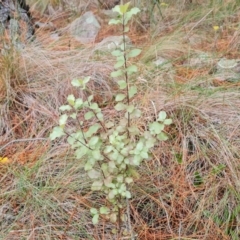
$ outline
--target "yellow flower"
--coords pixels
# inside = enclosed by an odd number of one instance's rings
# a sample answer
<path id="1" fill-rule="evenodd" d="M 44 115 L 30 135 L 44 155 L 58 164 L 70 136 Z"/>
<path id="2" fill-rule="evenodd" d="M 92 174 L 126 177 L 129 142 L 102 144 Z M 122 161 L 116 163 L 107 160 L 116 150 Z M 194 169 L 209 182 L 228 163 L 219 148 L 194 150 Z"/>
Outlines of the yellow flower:
<path id="1" fill-rule="evenodd" d="M 214 31 L 218 31 L 219 30 L 219 26 L 213 26 Z"/>
<path id="2" fill-rule="evenodd" d="M 2 158 L 4 157 L 0 157 L 0 164 L 4 164 L 9 163 L 9 159 L 6 157 Z"/>

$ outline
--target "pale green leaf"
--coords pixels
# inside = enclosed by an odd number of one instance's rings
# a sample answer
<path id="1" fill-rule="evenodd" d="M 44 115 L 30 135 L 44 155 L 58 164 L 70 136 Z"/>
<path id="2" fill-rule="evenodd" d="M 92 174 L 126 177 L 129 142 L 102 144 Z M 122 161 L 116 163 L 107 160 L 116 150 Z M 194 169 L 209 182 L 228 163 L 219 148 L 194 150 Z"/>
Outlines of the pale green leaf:
<path id="1" fill-rule="evenodd" d="M 129 153 L 129 149 L 127 148 L 123 148 L 120 152 L 123 156 L 127 157 Z"/>
<path id="2" fill-rule="evenodd" d="M 114 161 L 118 161 L 116 162 L 121 163 L 121 158 L 122 156 L 118 153 L 119 152 L 115 150 L 109 154 L 109 158 Z M 116 148 L 116 144 L 114 144 L 115 146 Z"/>
<path id="3" fill-rule="evenodd" d="M 110 175 L 108 176 L 104 179 L 104 185 L 109 188 L 111 188 L 115 186 L 112 182 L 113 178 L 114 177 Z"/>
<path id="4" fill-rule="evenodd" d="M 117 178 L 117 182 L 119 183 L 123 183 L 123 175 L 118 175 Z"/>
<path id="5" fill-rule="evenodd" d="M 163 123 L 166 125 L 168 125 L 172 124 L 172 119 L 165 119 Z"/>
<path id="6" fill-rule="evenodd" d="M 133 112 L 135 108 L 134 105 L 129 105 L 128 107 L 127 105 L 126 111 L 130 113 L 132 113 Z"/>
<path id="7" fill-rule="evenodd" d="M 61 111 L 69 111 L 73 108 L 71 106 L 67 105 L 63 105 L 58 109 Z"/>
<path id="8" fill-rule="evenodd" d="M 75 109 L 80 109 L 83 105 L 83 100 L 81 98 L 77 98 L 79 99 L 76 99 L 74 106 Z"/>
<path id="9" fill-rule="evenodd" d="M 92 156 L 94 159 L 99 161 L 104 159 L 104 158 L 99 150 L 93 150 L 92 152 Z"/>
<path id="10" fill-rule="evenodd" d="M 73 119 L 76 119 L 77 117 L 77 113 L 73 113 L 69 116 Z"/>
<path id="11" fill-rule="evenodd" d="M 109 153 L 114 149 L 112 145 L 107 145 L 104 150 L 104 153 L 107 154 Z"/>
<path id="12" fill-rule="evenodd" d="M 89 149 L 87 147 L 83 146 L 79 148 L 75 151 L 75 155 L 77 159 L 82 159 L 82 157 L 88 153 Z"/>
<path id="13" fill-rule="evenodd" d="M 132 98 L 137 92 L 137 87 L 135 86 L 131 86 L 129 90 L 129 98 Z"/>
<path id="14" fill-rule="evenodd" d="M 89 108 L 93 110 L 95 110 L 99 109 L 99 107 L 97 103 L 94 103 L 90 104 Z"/>
<path id="15" fill-rule="evenodd" d="M 132 165 L 140 166 L 139 165 L 142 159 L 141 156 L 137 155 L 136 154 L 133 158 L 132 160 L 131 158 Z"/>
<path id="16" fill-rule="evenodd" d="M 101 129 L 101 125 L 96 123 L 97 124 L 92 125 L 85 134 L 86 134 L 86 137 L 90 137 L 94 134 L 99 130 L 100 127 Z"/>
<path id="17" fill-rule="evenodd" d="M 141 53 L 141 49 L 132 49 L 127 55 L 128 58 L 132 58 L 137 56 Z"/>
<path id="18" fill-rule="evenodd" d="M 136 151 L 139 152 L 144 148 L 144 145 L 142 141 L 141 141 L 137 143 L 136 147 Z"/>
<path id="19" fill-rule="evenodd" d="M 96 179 L 100 177 L 101 175 L 99 172 L 94 169 L 92 169 L 88 171 L 88 176 L 92 179 Z"/>
<path id="20" fill-rule="evenodd" d="M 132 126 L 128 128 L 128 130 L 131 134 L 132 135 L 139 135 L 140 133 L 140 132 L 137 126 Z"/>
<path id="21" fill-rule="evenodd" d="M 132 15 L 134 15 L 140 12 L 140 9 L 136 7 L 133 7 L 130 11 Z"/>
<path id="22" fill-rule="evenodd" d="M 108 24 L 111 25 L 115 25 L 123 23 L 120 21 L 122 20 L 116 19 L 111 19 Z"/>
<path id="23" fill-rule="evenodd" d="M 166 135 L 164 132 L 163 132 L 161 132 L 161 133 L 157 135 L 158 140 L 163 141 L 169 140 L 168 139 L 167 133 Z"/>
<path id="24" fill-rule="evenodd" d="M 112 10 L 113 12 L 117 12 L 119 15 L 123 15 L 122 11 L 121 13 L 120 5 L 116 5 Z"/>
<path id="25" fill-rule="evenodd" d="M 131 73 L 136 73 L 138 70 L 136 66 L 134 65 L 130 65 L 132 66 L 129 66 L 126 70 L 129 75 L 133 74 Z"/>
<path id="26" fill-rule="evenodd" d="M 101 166 L 101 168 L 104 172 L 108 170 L 108 165 L 105 163 L 104 162 Z"/>
<path id="27" fill-rule="evenodd" d="M 83 80 L 83 84 L 86 84 L 90 81 L 91 77 L 89 75 L 87 78 L 86 76 Z"/>
<path id="28" fill-rule="evenodd" d="M 122 23 L 126 26 L 129 21 L 132 17 L 132 16 L 131 12 L 127 12 L 126 14 L 125 12 L 124 19 L 124 23 Z"/>
<path id="29" fill-rule="evenodd" d="M 100 210 L 100 214 L 109 214 L 110 213 L 110 209 L 107 207 L 101 207 Z"/>
<path id="30" fill-rule="evenodd" d="M 68 96 L 67 99 L 68 103 L 72 106 L 74 106 L 75 100 L 75 96 L 72 94 Z"/>
<path id="31" fill-rule="evenodd" d="M 127 106 L 123 103 L 121 102 L 120 102 L 116 104 L 114 108 L 118 111 L 120 111 L 125 110 Z"/>
<path id="32" fill-rule="evenodd" d="M 64 114 L 60 116 L 59 121 L 59 125 L 60 127 L 65 126 L 66 122 L 67 122 L 68 116 L 67 114 Z"/>
<path id="33" fill-rule="evenodd" d="M 93 164 L 88 160 L 84 166 L 84 170 L 87 171 L 91 170 L 93 168 Z"/>
<path id="34" fill-rule="evenodd" d="M 108 164 L 109 169 L 116 169 L 116 165 L 114 161 L 109 161 Z"/>
<path id="35" fill-rule="evenodd" d="M 98 210 L 95 208 L 91 208 L 90 211 L 91 214 L 94 215 L 98 214 Z"/>
<path id="36" fill-rule="evenodd" d="M 98 191 L 102 189 L 103 183 L 102 181 L 94 181 L 91 187 L 91 190 L 94 191 Z"/>
<path id="37" fill-rule="evenodd" d="M 126 183 L 129 184 L 133 182 L 133 178 L 131 177 L 126 177 L 125 180 Z"/>
<path id="38" fill-rule="evenodd" d="M 127 191 L 126 190 L 126 184 L 124 183 L 122 183 L 119 188 L 118 191 L 119 193 Z"/>
<path id="39" fill-rule="evenodd" d="M 130 199 L 131 197 L 131 193 L 128 191 L 126 191 L 126 196 L 125 194 L 126 198 Z"/>
<path id="40" fill-rule="evenodd" d="M 116 77 L 122 76 L 123 75 L 123 71 L 122 70 L 119 70 L 111 72 L 111 77 L 115 78 Z"/>
<path id="41" fill-rule="evenodd" d="M 91 111 L 90 111 L 86 113 L 85 114 L 84 116 L 85 120 L 89 120 L 94 117 L 94 113 Z"/>
<path id="42" fill-rule="evenodd" d="M 89 141 L 89 143 L 88 141 L 89 146 L 93 147 L 98 143 L 99 139 L 99 137 L 97 136 L 93 136 Z"/>
<path id="43" fill-rule="evenodd" d="M 124 126 L 117 126 L 116 129 L 119 133 L 122 133 L 126 131 L 126 127 Z"/>
<path id="44" fill-rule="evenodd" d="M 118 193 L 118 190 L 117 189 L 113 189 L 109 192 L 108 197 L 109 199 L 113 199 Z"/>
<path id="45" fill-rule="evenodd" d="M 124 55 L 119 56 L 117 58 L 117 62 L 120 61 L 125 61 Z"/>
<path id="46" fill-rule="evenodd" d="M 126 99 L 126 95 L 124 94 L 117 94 L 115 100 L 115 101 L 119 102 L 117 101 L 122 101 L 125 97 Z"/>
<path id="47" fill-rule="evenodd" d="M 92 223 L 95 225 L 98 224 L 99 220 L 99 215 L 97 214 L 95 214 L 92 219 Z"/>
<path id="48" fill-rule="evenodd" d="M 121 80 L 117 82 L 119 86 L 120 89 L 125 89 L 127 86 L 126 81 L 122 80 Z"/>
<path id="49" fill-rule="evenodd" d="M 166 119 L 167 115 L 165 111 L 160 111 L 158 117 L 158 119 L 156 120 L 160 121 L 164 121 Z"/>
<path id="50" fill-rule="evenodd" d="M 162 124 L 158 122 L 154 122 L 150 124 L 149 125 L 149 129 L 152 134 L 160 134 L 164 129 L 164 124 Z"/>
<path id="51" fill-rule="evenodd" d="M 93 99 L 93 95 L 89 95 L 91 96 L 88 96 L 88 100 L 90 103 Z"/>
<path id="52" fill-rule="evenodd" d="M 114 65 L 114 69 L 115 67 L 116 69 L 122 67 L 124 65 L 125 61 L 124 60 L 121 60 L 117 61 L 118 62 Z"/>
<path id="53" fill-rule="evenodd" d="M 72 86 L 77 87 L 81 87 L 83 84 L 83 80 L 79 79 L 73 79 L 71 82 Z"/>
<path id="54" fill-rule="evenodd" d="M 53 140 L 62 136 L 66 135 L 63 130 L 64 129 L 58 126 L 56 127 L 54 127 L 52 133 L 50 135 L 50 139 Z"/>
<path id="55" fill-rule="evenodd" d="M 103 121 L 104 120 L 104 116 L 103 116 L 102 112 L 98 112 L 97 115 L 98 120 Z"/>
<path id="56" fill-rule="evenodd" d="M 76 139 L 74 135 L 76 134 L 72 134 L 67 138 L 67 143 L 68 141 L 69 145 L 73 145 L 75 143 Z"/>
<path id="57" fill-rule="evenodd" d="M 123 52 L 119 50 L 115 50 L 111 52 L 112 55 L 116 57 L 121 56 L 123 56 Z"/>
<path id="58" fill-rule="evenodd" d="M 124 44 L 124 42 L 120 44 L 120 48 L 124 53 L 126 46 L 126 41 Z"/>
<path id="59" fill-rule="evenodd" d="M 145 146 L 149 149 L 153 147 L 154 147 L 156 140 L 155 138 L 151 137 L 149 138 L 147 138 L 146 145 Z"/>
<path id="60" fill-rule="evenodd" d="M 138 109 L 134 109 L 134 110 L 131 114 L 131 118 L 140 118 L 141 116 L 141 111 Z"/>
<path id="61" fill-rule="evenodd" d="M 146 149 L 144 149 L 140 154 L 140 156 L 144 159 L 148 159 L 149 157 L 148 153 Z"/>

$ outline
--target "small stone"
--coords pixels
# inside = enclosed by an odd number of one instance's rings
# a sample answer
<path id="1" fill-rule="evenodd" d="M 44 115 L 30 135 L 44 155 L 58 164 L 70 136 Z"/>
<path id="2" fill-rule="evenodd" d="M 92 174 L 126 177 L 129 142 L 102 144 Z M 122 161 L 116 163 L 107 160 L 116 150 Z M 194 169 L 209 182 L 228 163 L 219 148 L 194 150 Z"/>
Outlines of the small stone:
<path id="1" fill-rule="evenodd" d="M 121 36 L 109 36 L 104 39 L 99 43 L 95 46 L 95 50 L 99 50 L 106 51 L 108 50 L 111 51 L 119 47 L 120 47 L 120 46 L 123 42 L 123 37 Z M 130 37 L 126 36 L 126 41 L 127 45 L 130 45 L 131 43 Z"/>
<path id="2" fill-rule="evenodd" d="M 73 21 L 70 25 L 70 32 L 72 36 L 74 36 L 75 39 L 83 44 L 88 44 L 94 41 L 99 31 L 101 26 L 100 25 L 93 13 L 90 11 L 88 11 L 80 17 Z"/>

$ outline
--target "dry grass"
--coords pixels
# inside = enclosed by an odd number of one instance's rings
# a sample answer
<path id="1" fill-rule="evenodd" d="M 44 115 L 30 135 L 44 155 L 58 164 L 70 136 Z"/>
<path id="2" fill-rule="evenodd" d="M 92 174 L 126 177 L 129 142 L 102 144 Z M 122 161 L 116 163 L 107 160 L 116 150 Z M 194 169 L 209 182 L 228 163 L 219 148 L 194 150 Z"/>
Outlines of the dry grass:
<path id="1" fill-rule="evenodd" d="M 156 112 L 163 109 L 172 117 L 174 123 L 167 130 L 169 140 L 156 146 L 152 153 L 154 157 L 139 168 L 140 177 L 131 188 L 133 196 L 130 202 L 131 222 L 136 239 L 175 240 L 221 240 L 239 240 L 240 224 L 240 128 L 239 124 L 240 108 L 240 83 L 217 82 L 209 72 L 219 57 L 239 58 L 239 31 L 236 25 L 240 18 L 236 1 L 230 0 L 222 4 L 216 0 L 211 4 L 207 1 L 197 1 L 203 5 L 190 5 L 179 3 L 178 7 L 169 0 L 169 8 L 162 9 L 166 20 L 160 20 L 148 33 L 140 33 L 132 30 L 130 34 L 133 42 L 143 48 L 143 53 L 136 63 L 139 68 L 139 74 L 134 81 L 140 91 L 134 100 L 142 110 L 143 116 L 136 124 L 142 128 L 155 117 Z M 91 183 L 82 168 L 83 163 L 73 157 L 72 151 L 63 139 L 53 142 L 48 141 L 49 134 L 58 121 L 59 107 L 64 104 L 68 95 L 74 93 L 77 97 L 83 94 L 71 86 L 71 79 L 91 75 L 94 81 L 89 86 L 89 91 L 93 92 L 107 118 L 113 118 L 117 115 L 112 109 L 112 100 L 115 90 L 114 81 L 108 77 L 113 68 L 112 55 L 94 51 L 92 46 L 82 46 L 72 41 L 71 47 L 68 46 L 69 36 L 63 36 L 57 41 L 48 40 L 48 33 L 38 31 L 38 44 L 32 43 L 20 52 L 13 49 L 6 55 L 0 57 L 0 157 L 9 157 L 10 163 L 0 165 L 0 239 L 114 239 L 111 233 L 113 226 L 103 219 L 98 226 L 92 226 L 89 208 L 103 204 L 104 198 L 99 194 L 90 191 Z M 187 59 L 201 51 L 209 53 L 213 61 L 212 65 L 190 68 L 185 64 Z M 154 67 L 152 63 L 159 56 L 167 58 L 173 65 L 172 71 L 168 71 Z M 115 29 L 105 27 L 100 35 L 99 41 L 106 35 L 111 35 Z M 221 25 L 222 30 L 216 38 L 212 26 Z"/>

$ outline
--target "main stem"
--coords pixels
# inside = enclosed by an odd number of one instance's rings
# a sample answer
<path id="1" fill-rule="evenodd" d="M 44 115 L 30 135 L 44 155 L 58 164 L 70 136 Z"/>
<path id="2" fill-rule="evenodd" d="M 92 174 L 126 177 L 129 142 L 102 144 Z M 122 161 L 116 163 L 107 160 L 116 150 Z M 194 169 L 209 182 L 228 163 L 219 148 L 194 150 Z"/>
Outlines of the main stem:
<path id="1" fill-rule="evenodd" d="M 125 26 L 125 22 L 124 13 L 122 18 L 123 22 L 122 25 L 123 29 L 122 27 L 123 35 L 123 42 L 124 50 L 123 48 L 124 54 L 124 63 L 125 75 L 125 79 L 127 87 L 126 86 L 127 96 L 127 102 L 128 106 L 130 105 L 129 88 L 129 83 L 128 74 L 126 70 L 127 68 L 127 64 L 126 47 L 126 43 Z M 130 118 L 130 114 L 129 112 L 127 113 L 128 117 L 128 128 L 131 126 Z M 128 136 L 129 138 L 130 136 L 130 134 L 128 129 Z"/>

